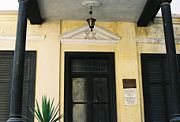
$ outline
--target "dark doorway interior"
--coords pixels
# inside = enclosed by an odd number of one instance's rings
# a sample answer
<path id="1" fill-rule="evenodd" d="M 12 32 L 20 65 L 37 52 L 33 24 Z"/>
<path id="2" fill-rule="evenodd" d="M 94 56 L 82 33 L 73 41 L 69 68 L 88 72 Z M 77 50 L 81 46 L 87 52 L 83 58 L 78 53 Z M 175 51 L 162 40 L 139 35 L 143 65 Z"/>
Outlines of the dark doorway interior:
<path id="1" fill-rule="evenodd" d="M 114 64 L 114 53 L 80 53 L 66 52 L 65 55 L 65 122 L 116 122 L 116 109 L 115 80 L 114 73 L 115 69 Z"/>

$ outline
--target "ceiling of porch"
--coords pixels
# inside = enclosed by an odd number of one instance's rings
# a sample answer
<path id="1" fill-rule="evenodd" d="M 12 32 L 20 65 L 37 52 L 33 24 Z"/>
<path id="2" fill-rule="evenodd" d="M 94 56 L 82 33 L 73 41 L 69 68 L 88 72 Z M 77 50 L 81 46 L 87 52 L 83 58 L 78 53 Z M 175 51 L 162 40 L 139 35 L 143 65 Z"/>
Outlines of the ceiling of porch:
<path id="1" fill-rule="evenodd" d="M 93 17 L 97 19 L 97 21 L 124 21 L 137 22 L 140 17 L 140 16 L 147 1 L 148 0 L 99 0 L 102 2 L 102 6 L 94 9 Z M 85 20 L 88 18 L 89 18 L 88 12 L 89 10 L 86 6 L 82 6 L 81 3 L 84 0 L 37 0 L 37 1 L 39 5 L 40 12 L 42 19 L 49 20 Z"/>

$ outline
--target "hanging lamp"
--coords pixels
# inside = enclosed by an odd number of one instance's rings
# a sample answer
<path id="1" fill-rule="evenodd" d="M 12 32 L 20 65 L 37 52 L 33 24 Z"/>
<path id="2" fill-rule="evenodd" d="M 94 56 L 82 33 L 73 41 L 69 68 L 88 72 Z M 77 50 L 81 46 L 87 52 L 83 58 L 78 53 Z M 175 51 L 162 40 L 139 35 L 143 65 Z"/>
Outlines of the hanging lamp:
<path id="1" fill-rule="evenodd" d="M 89 18 L 86 20 L 88 24 L 89 28 L 89 29 L 86 33 L 86 37 L 84 38 L 89 39 L 95 39 L 96 38 L 95 35 L 96 34 L 93 29 L 94 29 L 96 20 L 97 19 L 93 18 L 93 7 L 99 7 L 103 4 L 99 1 L 97 0 L 86 0 L 81 3 L 81 4 L 88 7 L 90 9 L 89 12 L 90 18 Z"/>

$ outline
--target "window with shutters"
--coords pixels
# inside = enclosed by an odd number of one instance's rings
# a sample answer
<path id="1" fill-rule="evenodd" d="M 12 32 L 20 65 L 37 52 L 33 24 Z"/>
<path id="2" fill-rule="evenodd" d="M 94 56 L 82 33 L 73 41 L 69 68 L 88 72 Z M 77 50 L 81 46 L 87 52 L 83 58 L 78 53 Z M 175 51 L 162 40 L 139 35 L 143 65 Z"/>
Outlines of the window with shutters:
<path id="1" fill-rule="evenodd" d="M 156 54 L 142 54 L 141 59 L 142 57 L 141 63 L 142 61 L 142 70 L 143 90 L 144 99 L 145 117 L 145 122 L 169 122 L 170 116 L 172 115 L 171 104 L 171 103 L 170 82 L 168 72 L 168 66 L 167 59 L 166 55 Z"/>
<path id="2" fill-rule="evenodd" d="M 4 122 L 8 119 L 9 115 L 10 93 L 11 89 L 11 78 L 13 62 L 13 55 L 14 55 L 13 51 L 0 51 L 0 122 Z M 34 120 L 34 118 L 32 114 L 29 109 L 30 106 L 34 106 L 35 87 L 35 80 L 36 56 L 36 52 L 26 52 L 25 55 L 24 74 L 23 94 L 22 109 L 22 117 L 24 121 L 29 122 L 33 122 Z"/>
<path id="3" fill-rule="evenodd" d="M 116 104 L 115 91 L 114 68 L 114 54 L 112 53 L 66 53 L 66 61 L 65 73 L 66 71 L 65 80 L 65 122 L 116 122 Z"/>

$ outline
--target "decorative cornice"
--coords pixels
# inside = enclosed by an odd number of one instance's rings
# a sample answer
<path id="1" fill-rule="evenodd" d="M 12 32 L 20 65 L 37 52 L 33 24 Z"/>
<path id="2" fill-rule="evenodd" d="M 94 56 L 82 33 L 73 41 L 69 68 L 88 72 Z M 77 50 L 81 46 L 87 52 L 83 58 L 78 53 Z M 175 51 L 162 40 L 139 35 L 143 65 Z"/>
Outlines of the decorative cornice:
<path id="1" fill-rule="evenodd" d="M 69 39 L 62 39 L 61 42 L 63 44 L 111 44 L 118 43 L 118 41 L 110 40 L 98 40 L 92 39 L 94 40 L 80 39 L 81 40 L 77 39 L 73 39 L 75 40 Z"/>
<path id="2" fill-rule="evenodd" d="M 159 44 L 163 44 L 165 43 L 164 32 L 162 20 L 163 19 L 159 17 L 155 19 L 154 24 L 153 24 L 150 26 L 146 28 L 140 28 L 137 32 L 137 38 L 136 38 L 138 43 L 144 43 Z M 176 43 L 176 44 L 180 44 L 180 19 L 176 19 L 174 18 L 173 20 L 174 24 L 173 22 L 174 28 L 174 35 Z"/>
<path id="3" fill-rule="evenodd" d="M 18 13 L 18 11 L 16 10 L 0 10 L 0 15 L 17 15 Z M 7 18 L 6 19 L 7 21 Z"/>
<path id="4" fill-rule="evenodd" d="M 178 14 L 173 14 L 172 17 L 173 17 L 172 20 L 173 24 L 174 24 L 177 25 L 175 24 L 180 25 L 180 15 Z M 162 15 L 158 14 L 156 18 L 154 19 L 153 23 L 156 24 L 163 24 L 162 19 Z"/>
<path id="5" fill-rule="evenodd" d="M 34 36 L 29 36 L 29 34 L 26 38 L 27 41 L 34 41 L 45 40 L 43 39 L 47 36 L 43 35 L 45 36 L 38 35 Z M 0 35 L 0 41 L 15 41 L 16 40 L 16 36 Z"/>
<path id="6" fill-rule="evenodd" d="M 120 38 L 120 37 L 115 34 L 111 33 L 113 32 L 108 31 L 105 29 L 101 27 L 97 26 L 95 26 L 94 30 L 96 33 L 96 39 L 85 39 L 86 34 L 85 34 L 89 29 L 89 27 L 88 26 L 84 26 L 80 28 L 79 28 L 64 34 L 61 37 L 61 43 L 66 43 L 70 44 L 75 43 L 92 44 L 106 44 L 115 43 L 119 42 Z"/>
<path id="7" fill-rule="evenodd" d="M 139 37 L 138 39 L 137 37 L 137 43 L 144 43 L 157 44 L 165 44 L 165 39 L 163 38 L 150 37 L 148 38 Z M 178 44 L 180 44 L 180 34 L 178 35 L 176 35 L 175 39 L 175 43 Z"/>

